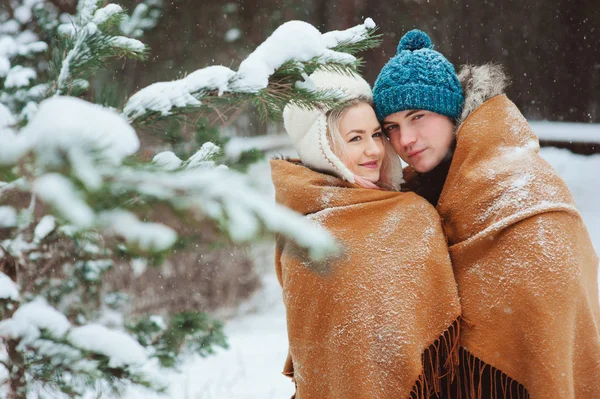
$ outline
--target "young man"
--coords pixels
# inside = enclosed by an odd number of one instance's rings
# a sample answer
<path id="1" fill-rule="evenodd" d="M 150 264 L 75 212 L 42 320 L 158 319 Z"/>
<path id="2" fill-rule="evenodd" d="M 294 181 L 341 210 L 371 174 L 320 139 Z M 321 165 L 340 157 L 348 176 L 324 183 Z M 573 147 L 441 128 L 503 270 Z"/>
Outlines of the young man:
<path id="1" fill-rule="evenodd" d="M 435 205 L 442 218 L 449 246 L 463 311 L 461 330 L 461 366 L 450 396 L 475 398 L 594 398 L 600 391 L 600 311 L 597 282 L 598 260 L 586 229 L 564 182 L 539 155 L 539 143 L 516 106 L 502 93 L 506 79 L 498 66 L 466 67 L 458 77 L 453 67 L 443 55 L 436 51 L 426 33 L 413 29 L 401 39 L 397 54 L 383 68 L 374 86 L 374 100 L 378 116 L 395 150 L 411 167 L 405 177 L 413 188 Z"/>

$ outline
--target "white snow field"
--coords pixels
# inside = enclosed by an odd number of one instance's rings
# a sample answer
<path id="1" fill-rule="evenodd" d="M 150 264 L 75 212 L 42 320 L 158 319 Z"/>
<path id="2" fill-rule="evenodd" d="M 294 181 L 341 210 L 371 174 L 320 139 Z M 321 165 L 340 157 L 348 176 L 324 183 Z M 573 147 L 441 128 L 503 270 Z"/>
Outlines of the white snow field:
<path id="1" fill-rule="evenodd" d="M 287 350 L 285 311 L 281 298 L 281 291 L 275 275 L 271 256 L 263 254 L 258 261 L 265 273 L 263 277 L 264 288 L 239 309 L 239 315 L 227 322 L 225 330 L 230 344 L 230 350 L 218 350 L 217 354 L 207 358 L 189 357 L 178 373 L 171 372 L 164 376 L 170 382 L 168 395 L 155 395 L 139 389 L 130 389 L 125 397 L 129 399 L 153 399 L 162 398 L 185 399 L 289 399 L 294 391 L 292 382 L 281 374 Z M 588 156 L 577 155 L 563 149 L 543 148 L 540 152 L 565 180 L 574 196 L 578 207 L 587 225 L 596 249 L 600 252 L 600 154 Z M 600 125 L 569 124 L 566 134 L 578 134 L 593 141 L 600 142 Z M 269 163 L 265 161 L 253 166 L 251 172 L 265 190 L 271 190 Z M 281 136 L 273 136 L 272 142 L 260 137 L 258 145 L 264 149 L 270 149 L 279 154 L 292 155 Z M 567 125 L 544 122 L 544 126 L 533 124 L 534 129 L 542 138 L 545 132 L 537 129 L 552 128 L 552 135 L 559 128 Z M 232 143 L 237 151 L 252 144 L 236 138 Z"/>

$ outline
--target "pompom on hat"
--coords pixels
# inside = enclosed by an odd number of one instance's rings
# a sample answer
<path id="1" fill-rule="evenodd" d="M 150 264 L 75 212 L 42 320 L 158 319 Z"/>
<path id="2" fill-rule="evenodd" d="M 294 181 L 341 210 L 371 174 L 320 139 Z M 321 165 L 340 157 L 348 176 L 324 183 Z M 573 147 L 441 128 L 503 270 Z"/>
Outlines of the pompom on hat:
<path id="1" fill-rule="evenodd" d="M 287 105 L 283 112 L 284 127 L 292 140 L 294 146 L 303 164 L 313 169 L 331 173 L 341 177 L 350 182 L 355 183 L 354 174 L 333 152 L 327 137 L 327 113 L 330 109 L 308 109 L 292 105 Z M 348 101 L 359 98 L 363 98 L 367 101 L 372 101 L 372 92 L 368 83 L 361 77 L 355 74 L 351 75 L 342 74 L 319 70 L 310 75 L 309 79 L 316 89 L 323 90 L 337 90 L 342 92 L 342 99 Z"/>
<path id="2" fill-rule="evenodd" d="M 462 88 L 452 64 L 440 53 L 434 50 L 433 43 L 427 34 L 420 30 L 415 29 L 406 33 L 401 39 L 398 46 L 397 53 L 382 69 L 375 83 L 373 90 L 373 96 L 377 117 L 381 121 L 390 114 L 412 109 L 420 109 L 427 110 L 447 116 L 452 119 L 456 119 L 460 116 L 464 100 Z"/>

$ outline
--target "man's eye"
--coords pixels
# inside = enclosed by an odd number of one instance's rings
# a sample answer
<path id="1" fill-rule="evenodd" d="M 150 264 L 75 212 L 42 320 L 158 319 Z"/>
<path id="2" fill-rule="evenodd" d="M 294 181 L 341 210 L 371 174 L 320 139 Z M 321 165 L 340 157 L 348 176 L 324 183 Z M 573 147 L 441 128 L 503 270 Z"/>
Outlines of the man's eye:
<path id="1" fill-rule="evenodd" d="M 415 115 L 412 119 L 413 121 L 421 119 L 424 115 L 425 114 L 419 114 Z"/>
<path id="2" fill-rule="evenodd" d="M 384 130 L 385 130 L 387 134 L 388 133 L 393 130 L 397 128 L 397 125 L 389 125 L 387 126 L 386 126 Z"/>

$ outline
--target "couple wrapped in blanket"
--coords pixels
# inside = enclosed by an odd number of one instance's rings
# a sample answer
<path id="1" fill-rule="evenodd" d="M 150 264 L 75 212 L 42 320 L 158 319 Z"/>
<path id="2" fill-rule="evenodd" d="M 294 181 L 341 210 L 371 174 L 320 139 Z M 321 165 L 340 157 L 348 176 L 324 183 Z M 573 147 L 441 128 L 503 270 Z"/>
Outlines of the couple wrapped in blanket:
<path id="1" fill-rule="evenodd" d="M 600 317 L 597 276 L 598 258 L 566 184 L 540 155 L 538 140 L 515 105 L 503 93 L 507 79 L 498 65 L 464 66 L 457 75 L 452 64 L 434 48 L 427 34 L 415 29 L 401 38 L 397 54 L 383 67 L 372 89 L 361 77 L 318 71 L 309 77 L 318 88 L 343 90 L 345 102 L 339 108 L 310 110 L 289 105 L 284 112 L 284 123 L 300 158 L 271 160 L 276 201 L 306 216 L 329 231 L 340 245 L 337 253 L 317 262 L 285 236 L 276 238 L 276 271 L 284 293 L 290 351 L 283 372 L 295 381 L 297 399 L 512 398 L 600 398 Z M 399 157 L 409 164 L 403 172 Z"/>

